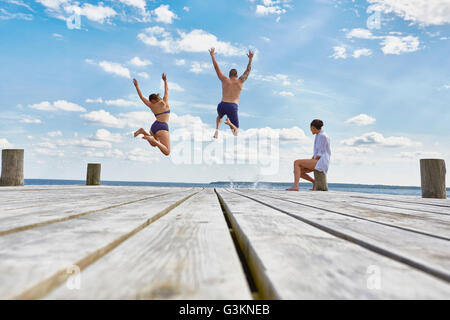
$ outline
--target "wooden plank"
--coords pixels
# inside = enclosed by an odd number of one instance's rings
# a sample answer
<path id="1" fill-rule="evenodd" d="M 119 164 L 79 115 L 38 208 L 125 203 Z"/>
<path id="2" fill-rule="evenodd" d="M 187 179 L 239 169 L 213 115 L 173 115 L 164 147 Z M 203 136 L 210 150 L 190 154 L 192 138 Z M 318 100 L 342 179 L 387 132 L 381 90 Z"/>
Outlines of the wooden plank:
<path id="1" fill-rule="evenodd" d="M 216 195 L 213 190 L 209 189 L 197 194 L 151 225 L 85 270 L 80 273 L 80 288 L 76 290 L 71 289 L 65 283 L 49 294 L 46 298 L 51 299 L 203 299 L 252 299 L 248 285 Z"/>
<path id="2" fill-rule="evenodd" d="M 0 237 L 12 233 L 30 229 L 44 225 L 60 222 L 80 217 L 113 208 L 119 206 L 125 206 L 135 202 L 144 201 L 153 197 L 157 197 L 172 192 L 177 192 L 177 190 L 169 191 L 168 189 L 159 191 L 153 190 L 145 192 L 133 193 L 127 193 L 128 190 L 122 190 L 126 195 L 113 194 L 109 193 L 105 194 L 96 194 L 92 196 L 86 195 L 86 197 L 76 197 L 72 200 L 69 195 L 74 191 L 67 192 L 70 194 L 65 197 L 57 197 L 63 199 L 47 205 L 45 201 L 39 206 L 29 206 L 16 210 L 9 210 L 5 209 L 0 217 Z M 41 192 L 41 200 L 47 198 L 54 199 L 55 195 L 51 192 Z"/>
<path id="3" fill-rule="evenodd" d="M 403 264 L 365 249 L 358 245 L 334 236 L 273 209 L 237 194 L 222 190 L 217 190 L 226 205 L 232 224 L 256 281 L 258 287 L 265 298 L 298 299 L 395 299 L 446 298 L 450 297 L 450 286 L 443 281 Z M 380 271 L 380 287 L 373 283 L 372 270 Z"/>
<path id="4" fill-rule="evenodd" d="M 60 278 L 64 278 L 66 267 L 76 264 L 86 266 L 93 262 L 136 231 L 157 218 L 178 202 L 193 194 L 193 190 L 184 192 L 176 193 L 111 209 L 71 220 L 0 237 L 0 287 L 0 299 L 11 298 L 23 294 L 21 297 L 30 298 L 39 298 L 55 285 L 57 285 Z"/>
<path id="5" fill-rule="evenodd" d="M 339 215 L 318 209 L 310 208 L 303 208 L 296 204 L 285 201 L 254 194 L 249 195 L 249 191 L 244 192 L 240 191 L 239 194 L 250 197 L 254 200 L 274 208 L 299 219 L 316 227 L 326 231 L 339 237 L 344 238 L 371 250 L 402 262 L 435 276 L 446 281 L 450 282 L 450 241 L 443 240 L 399 229 L 392 228 L 366 221 L 354 218 Z"/>
<path id="6" fill-rule="evenodd" d="M 334 198 L 323 200 L 311 197 L 307 193 L 277 192 L 277 193 L 261 191 L 252 191 L 250 193 L 293 202 L 302 206 L 325 210 L 332 213 L 358 218 L 395 228 L 399 228 L 428 235 L 433 237 L 437 237 L 446 240 L 450 240 L 450 219 L 444 216 L 425 214 L 421 212 L 411 213 L 406 213 L 401 210 L 394 212 L 380 209 L 365 205 L 359 205 L 352 202 L 352 198 L 346 197 Z"/>

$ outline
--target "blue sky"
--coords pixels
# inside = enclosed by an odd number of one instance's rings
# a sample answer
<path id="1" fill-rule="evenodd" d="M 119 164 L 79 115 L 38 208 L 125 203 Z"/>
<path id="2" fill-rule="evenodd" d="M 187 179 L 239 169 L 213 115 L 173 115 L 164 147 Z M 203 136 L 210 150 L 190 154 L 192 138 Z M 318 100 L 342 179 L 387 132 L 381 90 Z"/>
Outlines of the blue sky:
<path id="1" fill-rule="evenodd" d="M 450 160 L 450 57 L 450 0 L 285 1 L 256 0 L 202 1 L 155 1 L 135 0 L 105 1 L 39 0 L 0 0 L 0 77 L 0 148 L 25 148 L 25 174 L 27 178 L 84 179 L 87 162 L 102 162 L 103 168 L 102 179 L 115 180 L 205 182 L 223 180 L 292 181 L 292 160 L 311 157 L 313 138 L 309 131 L 309 123 L 316 118 L 322 119 L 332 144 L 332 153 L 329 182 L 411 185 L 420 185 L 418 159 L 430 156 Z M 244 139 L 253 133 L 280 135 L 278 169 L 270 174 L 261 174 L 260 164 L 226 164 L 206 162 L 180 164 L 175 157 L 165 158 L 140 139 L 133 139 L 131 133 L 140 127 L 149 128 L 154 119 L 150 111 L 139 101 L 131 80 L 136 76 L 145 95 L 161 91 L 160 75 L 163 71 L 168 75 L 172 113 L 170 122 L 173 152 L 184 143 L 192 142 L 192 133 L 201 132 L 199 149 L 212 148 L 231 138 L 223 126 L 221 135 L 226 140 L 211 141 L 221 90 L 207 51 L 210 46 L 216 46 L 218 62 L 224 73 L 234 66 L 242 74 L 247 64 L 246 49 L 256 50 L 252 73 L 247 81 L 239 103 L 241 136 L 236 142 L 238 150 L 247 150 Z M 81 16 L 81 26 L 73 28 L 66 20 L 75 15 Z"/>

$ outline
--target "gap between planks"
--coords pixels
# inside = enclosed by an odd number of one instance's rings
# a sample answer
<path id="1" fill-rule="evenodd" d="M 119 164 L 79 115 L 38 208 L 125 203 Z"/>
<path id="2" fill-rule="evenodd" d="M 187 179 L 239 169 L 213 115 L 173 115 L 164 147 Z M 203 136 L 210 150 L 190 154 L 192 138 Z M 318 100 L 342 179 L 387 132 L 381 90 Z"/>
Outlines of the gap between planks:
<path id="1" fill-rule="evenodd" d="M 170 192 L 159 194 L 153 196 L 122 203 L 100 209 L 92 210 L 69 216 L 62 218 L 53 219 L 41 222 L 31 224 L 13 228 L 8 230 L 0 231 L 0 236 L 3 236 L 32 229 L 53 224 L 56 223 L 63 222 L 77 218 L 86 216 L 91 214 L 100 212 L 119 207 L 132 204 L 143 201 L 163 196 L 170 194 L 182 192 L 183 191 L 179 191 L 170 193 Z"/>
<path id="2" fill-rule="evenodd" d="M 450 238 L 442 236 L 436 235 L 422 231 L 404 227 L 398 226 L 392 224 L 374 220 L 358 216 L 337 211 L 328 209 L 321 207 L 308 204 L 278 197 L 271 196 L 264 193 L 264 196 L 269 198 L 276 199 L 282 201 L 294 203 L 302 206 L 325 211 L 331 213 L 340 215 L 353 218 L 370 222 L 393 228 L 399 229 L 404 231 L 411 232 L 431 237 L 447 241 L 450 241 Z"/>
<path id="3" fill-rule="evenodd" d="M 301 217 L 289 212 L 276 207 L 257 199 L 238 192 L 235 192 L 225 189 L 226 191 L 249 199 L 283 213 L 289 216 L 337 237 L 351 242 L 360 246 L 366 249 L 407 265 L 433 276 L 450 284 L 450 276 L 446 273 L 427 266 L 421 263 L 405 257 L 388 250 L 359 239 L 344 233 L 345 232 L 338 231 L 305 218 Z"/>
<path id="4" fill-rule="evenodd" d="M 107 254 L 122 243 L 165 215 L 178 206 L 201 191 L 199 191 L 191 194 L 169 206 L 150 218 L 140 225 L 124 235 L 123 235 L 105 246 L 86 256 L 74 264 L 79 267 L 81 271 Z M 68 279 L 72 274 L 68 273 L 66 269 L 62 269 L 54 274 L 54 275 L 42 281 L 13 298 L 15 300 L 21 300 L 40 299 L 44 297 Z"/>

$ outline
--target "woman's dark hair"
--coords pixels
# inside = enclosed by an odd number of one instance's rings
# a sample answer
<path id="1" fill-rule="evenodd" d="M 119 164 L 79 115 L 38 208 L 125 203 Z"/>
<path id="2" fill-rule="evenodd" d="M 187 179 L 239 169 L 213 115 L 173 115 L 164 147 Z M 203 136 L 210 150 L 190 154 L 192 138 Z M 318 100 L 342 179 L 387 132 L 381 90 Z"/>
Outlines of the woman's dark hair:
<path id="1" fill-rule="evenodd" d="M 311 126 L 314 126 L 316 129 L 321 130 L 321 128 L 322 128 L 324 124 L 323 121 L 319 120 L 320 119 L 316 119 L 311 122 Z"/>
<path id="2" fill-rule="evenodd" d="M 151 94 L 149 97 L 150 102 L 152 100 L 157 100 L 157 101 L 161 100 L 160 94 L 159 93 L 157 94 Z"/>

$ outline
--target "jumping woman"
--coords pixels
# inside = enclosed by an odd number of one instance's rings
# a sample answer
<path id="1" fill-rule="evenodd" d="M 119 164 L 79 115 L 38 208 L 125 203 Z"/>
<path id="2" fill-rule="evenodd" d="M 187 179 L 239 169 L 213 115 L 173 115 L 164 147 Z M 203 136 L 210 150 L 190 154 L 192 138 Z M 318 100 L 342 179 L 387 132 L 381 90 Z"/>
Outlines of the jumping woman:
<path id="1" fill-rule="evenodd" d="M 322 131 L 323 121 L 316 119 L 311 122 L 310 129 L 313 135 L 316 135 L 314 145 L 314 153 L 312 159 L 303 159 L 295 160 L 294 165 L 294 183 L 292 187 L 285 190 L 292 191 L 299 191 L 299 184 L 300 178 L 302 178 L 313 183 L 313 188 L 310 190 L 315 190 L 315 180 L 307 174 L 315 170 L 327 173 L 331 154 L 330 145 L 330 141 L 326 133 Z"/>
<path id="2" fill-rule="evenodd" d="M 156 121 L 151 126 L 150 132 L 146 132 L 143 128 L 138 129 L 134 134 L 134 138 L 141 134 L 143 135 L 143 139 L 147 140 L 152 147 L 158 147 L 163 154 L 167 156 L 170 154 L 170 139 L 168 123 L 169 119 L 170 109 L 168 99 L 169 101 L 169 93 L 166 74 L 162 73 L 162 78 L 164 82 L 165 93 L 162 99 L 159 94 L 151 94 L 148 100 L 143 96 L 139 88 L 137 80 L 133 78 L 133 82 L 136 88 L 138 94 L 143 103 L 148 107 L 149 107 L 156 117 Z"/>

